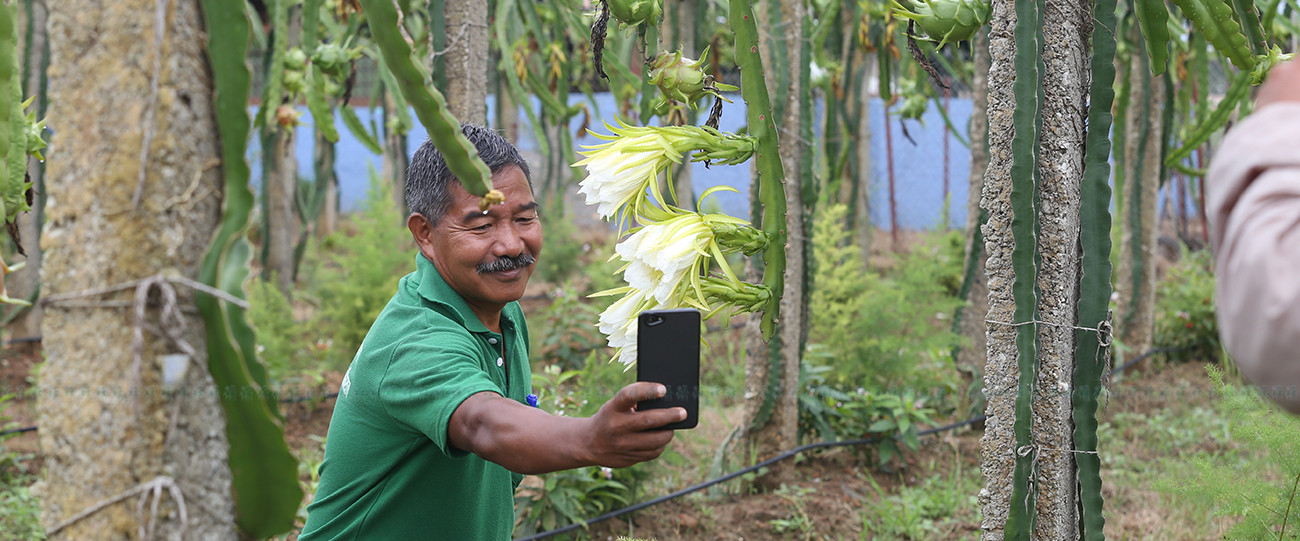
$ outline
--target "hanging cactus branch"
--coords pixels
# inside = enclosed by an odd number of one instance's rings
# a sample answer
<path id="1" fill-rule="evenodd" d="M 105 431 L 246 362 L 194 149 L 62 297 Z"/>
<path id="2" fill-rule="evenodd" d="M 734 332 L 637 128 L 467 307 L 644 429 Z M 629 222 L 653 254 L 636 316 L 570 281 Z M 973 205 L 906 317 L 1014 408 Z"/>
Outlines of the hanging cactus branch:
<path id="1" fill-rule="evenodd" d="M 432 143 L 445 157 L 450 170 L 470 194 L 482 197 L 480 208 L 486 210 L 490 205 L 504 203 L 503 195 L 492 188 L 490 171 L 478 155 L 477 150 L 463 135 L 458 121 L 451 115 L 444 97 L 429 81 L 429 77 L 414 60 L 411 49 L 400 28 L 399 15 L 396 4 L 390 0 L 360 0 L 364 11 L 370 22 L 372 38 L 379 48 L 384 62 L 394 77 L 401 93 L 414 109 L 421 122 L 425 125 Z"/>
<path id="2" fill-rule="evenodd" d="M 16 47 L 17 36 L 15 27 L 14 6 L 0 4 L 0 180 L 3 184 L 3 192 L 0 196 L 0 212 L 18 251 L 23 252 L 15 223 L 19 214 L 31 209 L 31 185 L 26 172 L 26 160 L 28 155 L 40 156 L 39 150 L 46 145 L 40 136 L 45 121 L 35 122 L 35 113 L 25 117 L 23 111 L 32 101 L 22 101 L 22 86 Z M 29 301 L 10 297 L 4 285 L 4 279 L 9 274 L 24 267 L 24 263 L 8 265 L 0 258 L 0 304 L 30 305 Z"/>

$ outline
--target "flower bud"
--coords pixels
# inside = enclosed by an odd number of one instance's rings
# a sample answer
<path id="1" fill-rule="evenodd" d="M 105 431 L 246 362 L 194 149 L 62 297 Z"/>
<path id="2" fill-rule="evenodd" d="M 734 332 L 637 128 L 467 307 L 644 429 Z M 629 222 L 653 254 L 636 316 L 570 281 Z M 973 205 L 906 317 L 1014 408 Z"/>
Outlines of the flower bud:
<path id="1" fill-rule="evenodd" d="M 293 106 L 283 105 L 276 109 L 275 117 L 278 125 L 288 127 L 297 125 L 300 114 Z"/>
<path id="2" fill-rule="evenodd" d="M 740 252 L 747 256 L 753 255 L 764 249 L 769 243 L 772 235 L 751 226 L 727 223 L 714 223 L 712 226 L 716 241 L 723 250 L 729 252 Z"/>
<path id="3" fill-rule="evenodd" d="M 334 42 L 319 44 L 313 52 L 311 58 L 312 63 L 323 72 L 332 76 L 339 77 L 343 75 L 344 69 L 350 62 L 359 56 L 361 50 L 352 50 Z"/>
<path id="4" fill-rule="evenodd" d="M 25 124 L 25 137 L 26 153 L 37 158 L 39 160 L 44 161 L 44 158 L 40 150 L 46 147 L 47 143 L 42 137 L 46 127 L 46 120 L 44 119 L 38 122 L 35 121 L 34 114 L 29 115 Z"/>
<path id="5" fill-rule="evenodd" d="M 301 71 L 305 69 L 308 59 L 307 55 L 299 48 L 294 48 L 287 50 L 282 60 L 283 66 L 286 70 Z"/>
<path id="6" fill-rule="evenodd" d="M 742 312 L 757 312 L 765 309 L 772 298 L 770 290 L 767 286 L 759 285 L 746 282 L 734 282 L 715 276 L 710 276 L 701 279 L 701 286 L 710 305 L 724 304 L 729 305 Z"/>
<path id="7" fill-rule="evenodd" d="M 649 76 L 650 82 L 659 88 L 666 99 L 687 103 L 692 105 L 706 94 L 705 88 L 712 79 L 704 73 L 705 63 L 701 60 L 695 60 L 683 57 L 681 49 L 674 52 L 661 52 L 652 64 Z"/>
<path id="8" fill-rule="evenodd" d="M 306 89 L 306 78 L 303 71 L 286 70 L 283 74 L 283 86 L 286 92 L 292 95 L 301 95 Z"/>

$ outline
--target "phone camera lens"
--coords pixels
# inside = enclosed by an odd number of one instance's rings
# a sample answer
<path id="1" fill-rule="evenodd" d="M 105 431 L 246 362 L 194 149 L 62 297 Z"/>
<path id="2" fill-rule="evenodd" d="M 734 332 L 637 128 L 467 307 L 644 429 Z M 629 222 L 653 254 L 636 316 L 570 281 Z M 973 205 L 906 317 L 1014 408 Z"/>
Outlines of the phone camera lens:
<path id="1" fill-rule="evenodd" d="M 663 317 L 658 315 L 651 314 L 646 316 L 646 322 L 648 326 L 655 326 L 659 325 L 663 323 Z"/>

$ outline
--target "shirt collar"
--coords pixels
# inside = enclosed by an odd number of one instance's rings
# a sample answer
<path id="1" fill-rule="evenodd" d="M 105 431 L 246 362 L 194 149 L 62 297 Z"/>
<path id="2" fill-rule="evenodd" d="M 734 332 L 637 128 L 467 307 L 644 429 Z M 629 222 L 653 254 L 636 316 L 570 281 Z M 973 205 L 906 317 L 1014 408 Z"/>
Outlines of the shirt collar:
<path id="1" fill-rule="evenodd" d="M 443 312 L 457 322 L 467 330 L 473 333 L 490 333 L 470 307 L 463 297 L 457 292 L 445 281 L 436 268 L 422 253 L 417 253 L 416 260 L 417 265 L 416 276 L 419 281 L 418 290 L 420 296 L 433 303 L 444 307 Z M 508 324 L 513 325 L 504 310 L 501 316 L 503 328 Z"/>

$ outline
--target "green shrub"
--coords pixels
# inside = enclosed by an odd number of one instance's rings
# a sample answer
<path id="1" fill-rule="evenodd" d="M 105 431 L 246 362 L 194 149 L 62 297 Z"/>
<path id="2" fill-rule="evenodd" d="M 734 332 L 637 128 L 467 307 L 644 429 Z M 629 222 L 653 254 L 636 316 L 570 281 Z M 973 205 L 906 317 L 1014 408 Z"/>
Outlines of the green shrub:
<path id="1" fill-rule="evenodd" d="M 952 332 L 946 320 L 963 301 L 955 297 L 954 284 L 960 284 L 960 243 L 948 239 L 957 233 L 944 234 L 919 245 L 910 253 L 897 257 L 893 272 L 886 275 L 863 268 L 859 248 L 851 243 L 843 224 L 846 208 L 838 204 L 818 214 L 813 233 L 813 289 L 810 295 L 809 342 L 821 344 L 829 349 L 832 371 L 825 377 L 831 384 L 847 387 L 882 387 L 950 388 L 957 384 L 950 351 L 963 340 L 958 334 Z"/>
<path id="2" fill-rule="evenodd" d="M 617 479 L 616 473 L 624 471 L 598 467 L 586 467 L 540 475 L 541 484 L 522 485 L 515 495 L 516 536 L 526 536 L 579 522 L 625 506 L 631 503 L 627 498 L 628 487 Z"/>
<path id="3" fill-rule="evenodd" d="M 901 447 L 916 452 L 919 448 L 919 432 L 922 424 L 933 424 L 934 410 L 926 405 L 927 400 L 908 389 L 899 394 L 870 390 L 860 387 L 852 391 L 838 389 L 825 383 L 824 376 L 831 369 L 816 362 L 826 359 L 823 348 L 813 344 L 814 349 L 807 353 L 801 366 L 799 402 L 799 435 L 802 442 L 809 439 L 815 434 L 828 441 L 859 438 L 882 438 L 881 442 L 875 446 L 879 466 L 888 467 L 895 462 L 902 464 Z"/>
<path id="4" fill-rule="evenodd" d="M 1153 343 L 1156 347 L 1179 348 L 1170 353 L 1171 358 L 1179 360 L 1207 360 L 1217 359 L 1221 351 L 1215 311 L 1214 292 L 1215 282 L 1212 270 L 1213 259 L 1209 251 L 1203 250 L 1188 253 L 1176 264 L 1170 268 L 1157 286 L 1155 324 Z"/>
<path id="5" fill-rule="evenodd" d="M 417 251 L 408 229 L 404 225 L 404 216 L 392 198 L 392 188 L 371 170 L 371 185 L 365 202 L 359 212 L 352 214 L 353 232 L 339 231 L 325 238 L 318 250 L 320 265 L 311 274 L 307 292 L 316 306 L 313 325 L 321 336 L 331 341 L 331 368 L 340 369 L 349 363 L 375 319 L 393 295 L 402 276 L 414 270 Z"/>
<path id="6" fill-rule="evenodd" d="M 296 318 L 290 301 L 278 290 L 273 276 L 269 281 L 255 279 L 248 285 L 249 319 L 257 333 L 257 355 L 267 369 L 273 383 L 284 393 L 311 392 L 324 383 L 323 370 L 329 365 L 330 341 L 322 337 L 309 321 L 300 321 Z M 289 389 L 294 386 L 306 387 L 299 389 Z"/>

